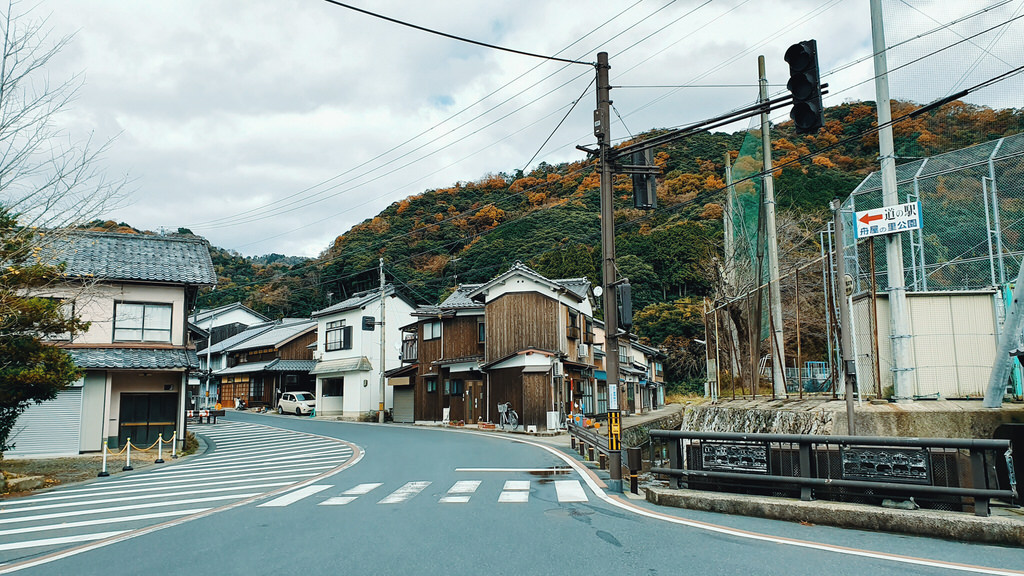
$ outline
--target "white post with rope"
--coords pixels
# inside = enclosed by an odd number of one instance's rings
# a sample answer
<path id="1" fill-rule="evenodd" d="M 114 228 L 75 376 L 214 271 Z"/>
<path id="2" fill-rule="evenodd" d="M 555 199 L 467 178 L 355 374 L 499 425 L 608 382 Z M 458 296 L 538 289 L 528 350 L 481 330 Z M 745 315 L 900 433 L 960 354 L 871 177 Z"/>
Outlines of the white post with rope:
<path id="1" fill-rule="evenodd" d="M 172 445 L 172 459 L 177 459 L 178 457 L 176 451 L 176 430 L 175 430 L 172 435 L 171 443 Z"/>
<path id="2" fill-rule="evenodd" d="M 127 440 L 126 451 L 126 463 L 124 467 L 123 465 L 122 471 L 130 471 L 134 469 L 131 465 L 131 441 L 130 436 Z"/>
<path id="3" fill-rule="evenodd" d="M 104 441 L 102 448 L 102 470 L 98 473 L 98 477 L 107 477 L 110 475 L 107 469 L 107 456 L 109 447 L 108 444 L 109 440 L 108 439 Z"/>
<path id="4" fill-rule="evenodd" d="M 162 437 L 162 433 L 158 433 L 158 458 L 153 463 L 164 463 L 162 456 L 162 448 L 163 442 Z"/>

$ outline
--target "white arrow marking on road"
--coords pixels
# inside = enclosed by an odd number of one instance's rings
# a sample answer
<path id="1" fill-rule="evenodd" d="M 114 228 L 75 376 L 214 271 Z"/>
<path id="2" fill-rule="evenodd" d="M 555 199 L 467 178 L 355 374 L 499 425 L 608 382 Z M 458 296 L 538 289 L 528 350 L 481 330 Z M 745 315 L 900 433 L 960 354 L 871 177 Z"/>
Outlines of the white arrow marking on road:
<path id="1" fill-rule="evenodd" d="M 581 484 L 575 480 L 560 480 L 554 482 L 558 501 L 561 502 L 587 502 L 589 501 Z"/>
<path id="2" fill-rule="evenodd" d="M 421 481 L 419 482 L 409 482 L 380 501 L 379 504 L 391 504 L 400 503 L 408 500 L 431 484 L 427 481 Z"/>
<path id="3" fill-rule="evenodd" d="M 312 485 L 291 492 L 265 503 L 257 505 L 259 507 L 284 507 L 322 491 L 334 487 L 331 485 Z"/>

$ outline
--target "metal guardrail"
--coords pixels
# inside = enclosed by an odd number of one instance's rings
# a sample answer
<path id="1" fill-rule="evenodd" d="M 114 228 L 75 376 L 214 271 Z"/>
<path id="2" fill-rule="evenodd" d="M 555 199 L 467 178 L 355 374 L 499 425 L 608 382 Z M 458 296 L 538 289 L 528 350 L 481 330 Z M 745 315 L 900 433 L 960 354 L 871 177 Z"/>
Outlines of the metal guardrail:
<path id="1" fill-rule="evenodd" d="M 732 491 L 749 490 L 762 494 L 797 488 L 801 499 L 869 500 L 891 495 L 946 498 L 945 506 L 962 507 L 961 498 L 972 498 L 976 516 L 988 516 L 991 498 L 1016 499 L 1016 485 L 1004 490 L 993 486 L 996 457 L 1002 454 L 1011 462 L 1009 440 L 876 437 L 737 433 L 652 430 L 649 435 L 666 443 L 669 467 L 652 467 L 651 472 L 670 477 L 670 487 Z M 966 453 L 971 487 L 960 487 L 960 470 Z"/>
<path id="2" fill-rule="evenodd" d="M 608 447 L 608 438 L 590 429 L 578 426 L 570 421 L 567 424 L 572 449 L 577 451 L 585 460 L 594 461 L 595 455 L 598 457 L 600 468 L 605 470 L 607 463 L 607 459 L 611 452 Z"/>

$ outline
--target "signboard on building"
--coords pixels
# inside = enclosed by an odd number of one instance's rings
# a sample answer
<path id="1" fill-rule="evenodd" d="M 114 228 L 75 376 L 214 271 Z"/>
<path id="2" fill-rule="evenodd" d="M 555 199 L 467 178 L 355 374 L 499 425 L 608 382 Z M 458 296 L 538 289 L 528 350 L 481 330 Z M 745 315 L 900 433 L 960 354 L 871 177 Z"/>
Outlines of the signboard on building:
<path id="1" fill-rule="evenodd" d="M 854 225 L 856 238 L 860 239 L 869 237 L 913 230 L 921 228 L 921 203 L 918 201 L 909 203 L 889 206 L 863 211 L 856 211 Z"/>

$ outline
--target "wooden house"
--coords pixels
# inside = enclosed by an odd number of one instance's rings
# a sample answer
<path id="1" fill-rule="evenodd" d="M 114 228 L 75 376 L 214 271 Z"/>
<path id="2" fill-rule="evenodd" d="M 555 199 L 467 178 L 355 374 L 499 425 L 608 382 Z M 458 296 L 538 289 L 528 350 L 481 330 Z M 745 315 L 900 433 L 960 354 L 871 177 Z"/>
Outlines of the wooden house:
<path id="1" fill-rule="evenodd" d="M 231 344 L 224 352 L 227 359 L 227 367 L 214 373 L 220 380 L 220 396 L 222 405 L 232 408 L 237 400 L 244 401 L 246 406 L 274 408 L 280 395 L 287 391 L 311 391 L 315 389 L 315 379 L 309 374 L 316 364 L 313 358 L 313 346 L 316 341 L 317 321 L 308 319 L 282 319 L 268 326 L 262 325 L 237 335 L 230 340 Z"/>

